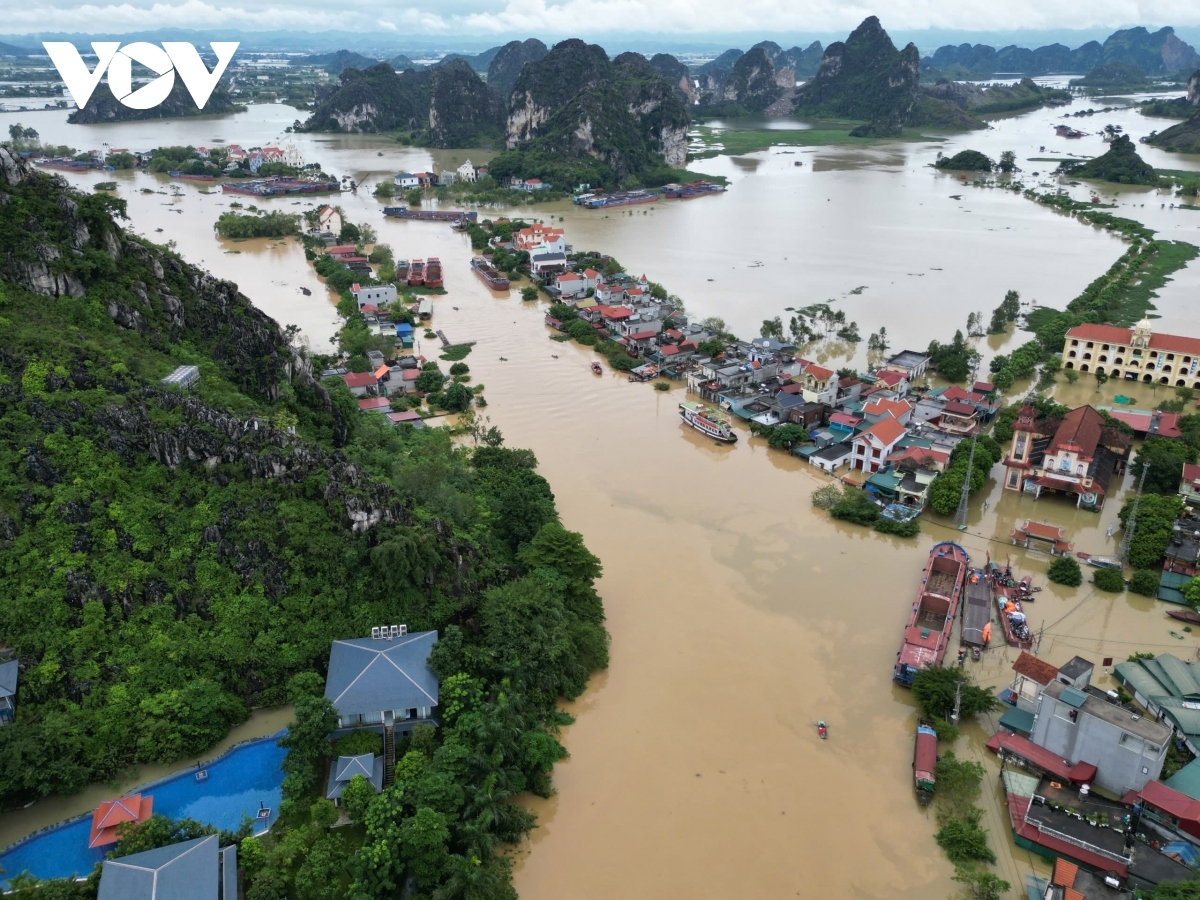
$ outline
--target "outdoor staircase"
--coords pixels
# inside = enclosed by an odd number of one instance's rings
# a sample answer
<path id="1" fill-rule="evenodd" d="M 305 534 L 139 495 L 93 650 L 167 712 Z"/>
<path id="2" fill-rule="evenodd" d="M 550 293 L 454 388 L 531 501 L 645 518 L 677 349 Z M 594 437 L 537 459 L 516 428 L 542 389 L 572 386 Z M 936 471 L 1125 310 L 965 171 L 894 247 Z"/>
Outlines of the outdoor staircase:
<path id="1" fill-rule="evenodd" d="M 385 724 L 384 739 L 384 769 L 383 782 L 384 786 L 392 785 L 394 779 L 395 759 L 395 745 L 394 726 L 390 721 Z"/>

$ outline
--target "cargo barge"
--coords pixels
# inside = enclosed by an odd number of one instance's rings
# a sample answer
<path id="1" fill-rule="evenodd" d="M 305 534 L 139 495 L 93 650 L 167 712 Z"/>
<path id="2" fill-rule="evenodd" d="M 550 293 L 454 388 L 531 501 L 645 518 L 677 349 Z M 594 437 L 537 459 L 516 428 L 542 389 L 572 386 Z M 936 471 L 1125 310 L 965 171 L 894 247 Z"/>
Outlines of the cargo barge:
<path id="1" fill-rule="evenodd" d="M 943 661 L 961 597 L 970 558 L 964 548 L 953 542 L 941 542 L 932 547 L 917 598 L 913 604 L 893 673 L 893 679 L 904 687 L 911 687 L 914 675 L 923 668 L 939 666 Z"/>
<path id="2" fill-rule="evenodd" d="M 698 181 L 682 184 L 669 184 L 662 187 L 662 196 L 673 199 L 688 199 L 722 193 L 726 191 L 726 186 L 707 180 L 698 180 Z"/>
<path id="3" fill-rule="evenodd" d="M 425 286 L 433 288 L 442 287 L 443 283 L 442 267 L 439 258 L 427 258 L 425 263 L 424 282 Z"/>
<path id="4" fill-rule="evenodd" d="M 628 191 L 596 196 L 583 202 L 583 206 L 590 209 L 605 208 L 653 202 L 657 201 L 660 196 L 656 193 L 640 189 L 632 191 Z"/>
<path id="5" fill-rule="evenodd" d="M 507 290 L 510 285 L 509 279 L 504 276 L 482 257 L 476 257 L 471 261 L 471 266 L 476 275 L 492 290 Z"/>
<path id="6" fill-rule="evenodd" d="M 222 182 L 221 186 L 223 193 L 229 193 L 265 197 L 284 195 L 324 193 L 340 192 L 340 185 L 336 182 L 308 181 L 285 177 L 260 179 L 243 182 Z"/>
<path id="7" fill-rule="evenodd" d="M 215 175 L 205 175 L 189 174 L 176 171 L 168 171 L 168 176 L 173 179 L 179 180 L 203 182 L 211 182 L 215 181 Z"/>
<path id="8" fill-rule="evenodd" d="M 915 741 L 913 769 L 914 775 L 914 786 L 919 802 L 923 805 L 927 805 L 933 797 L 936 784 L 937 738 L 935 729 L 929 721 L 923 719 L 918 722 Z"/>
<path id="9" fill-rule="evenodd" d="M 460 222 L 465 220 L 473 223 L 479 215 L 476 211 L 413 210 L 403 206 L 398 207 L 385 207 L 383 213 L 386 217 L 410 220 Z"/>
<path id="10" fill-rule="evenodd" d="M 409 263 L 409 272 L 407 282 L 410 286 L 419 286 L 425 284 L 425 264 L 423 260 L 415 259 Z"/>

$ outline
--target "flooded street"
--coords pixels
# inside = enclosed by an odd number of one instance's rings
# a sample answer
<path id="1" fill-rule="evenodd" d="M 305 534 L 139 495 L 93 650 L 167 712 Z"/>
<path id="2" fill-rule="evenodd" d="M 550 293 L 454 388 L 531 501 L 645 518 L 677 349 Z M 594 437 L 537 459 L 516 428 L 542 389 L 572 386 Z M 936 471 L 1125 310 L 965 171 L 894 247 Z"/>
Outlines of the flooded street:
<path id="1" fill-rule="evenodd" d="M 809 504 L 824 475 L 743 431 L 737 446 L 716 445 L 678 422 L 682 385 L 665 392 L 590 372 L 591 350 L 548 340 L 544 304 L 490 292 L 469 272 L 470 241 L 441 224 L 384 220 L 369 188 L 380 174 L 440 166 L 427 151 L 400 148 L 383 138 L 295 135 L 302 152 L 332 174 L 367 178 L 365 189 L 337 198 L 351 220 L 370 223 L 400 258 L 439 256 L 448 296 L 434 298 L 434 324 L 455 341 L 478 341 L 467 360 L 474 384 L 486 384 L 487 416 L 511 445 L 534 449 L 568 528 L 580 531 L 605 566 L 601 587 L 612 635 L 611 666 L 569 710 L 578 718 L 563 737 L 572 757 L 555 768 L 556 797 L 531 802 L 540 824 L 518 853 L 515 883 L 524 900 L 709 897 L 848 897 L 950 897 L 953 869 L 933 840 L 933 812 L 917 804 L 910 781 L 915 712 L 909 694 L 891 682 L 891 669 L 931 542 L 958 539 L 978 565 L 990 554 L 1044 585 L 1048 557 L 1013 548 L 1007 534 L 1026 518 L 1064 526 L 1079 550 L 1110 555 L 1119 503 L 1111 501 L 1100 514 L 1078 511 L 1068 501 L 1003 492 L 995 478 L 974 500 L 966 533 L 928 515 L 919 539 L 896 539 L 829 519 Z M 755 335 L 762 319 L 833 297 L 865 336 L 885 325 L 895 350 L 949 339 L 973 310 L 989 315 L 1008 289 L 1060 309 L 1125 251 L 1122 241 L 1008 192 L 974 188 L 926 167 L 940 151 L 1013 149 L 1028 172 L 1053 166 L 1023 161 L 1069 145 L 1051 133 L 1061 109 L 1007 119 L 988 132 L 869 150 L 823 148 L 704 160 L 695 168 L 731 178 L 723 197 L 633 207 L 633 215 L 582 210 L 566 202 L 533 206 L 526 218 L 563 217 L 569 243 L 606 252 L 682 297 L 692 316 L 719 315 L 743 338 Z M 134 229 L 231 281 L 281 324 L 297 323 L 314 349 L 325 350 L 339 323 L 329 298 L 295 241 L 222 242 L 211 227 L 233 198 L 184 182 L 176 200 L 165 177 L 116 173 Z M 1098 664 L 1140 650 L 1195 655 L 1196 637 L 1175 637 L 1159 603 L 1129 594 L 1096 594 L 1087 583 L 1077 590 L 1047 585 L 1029 609 L 1030 624 L 1042 632 L 1038 655 L 1058 665 L 1077 653 L 1097 662 L 1097 684 L 1112 686 Z M 222 140 L 247 146 L 278 140 L 297 112 L 286 107 L 257 107 L 225 119 L 130 124 L 109 130 L 68 126 L 60 112 L 18 114 L 46 140 L 86 148 L 106 141 L 135 149 Z M 984 801 L 999 874 L 1021 889 L 1024 873 L 1048 868 L 1013 846 L 992 757 L 981 746 L 995 723 L 968 728 L 956 749 L 988 766 Z M 1138 218 L 1168 237 L 1200 242 L 1200 213 L 1159 208 L 1168 195 L 1130 189 L 1119 193 L 1116 214 Z M 1200 335 L 1199 275 L 1194 264 L 1167 286 L 1158 305 L 1163 329 Z M 1001 645 L 968 667 L 988 686 L 1007 685 L 1016 651 Z M 1082 381 L 1054 390 L 1064 404 L 1108 403 L 1123 385 Z M 841 366 L 866 364 L 865 342 L 816 344 L 805 354 Z M 1086 120 L 1093 132 L 1111 120 L 1140 135 L 1165 123 L 1124 112 Z M 1013 333 L 979 342 L 985 356 L 1010 350 L 1031 336 Z M 1155 166 L 1200 169 L 1200 163 L 1138 147 Z M 115 176 L 100 172 L 68 176 L 82 187 Z M 1069 144 L 1071 153 L 1102 152 L 1089 138 Z M 255 200 L 268 209 L 290 208 L 291 200 Z M 817 718 L 830 723 L 828 742 L 816 735 Z"/>

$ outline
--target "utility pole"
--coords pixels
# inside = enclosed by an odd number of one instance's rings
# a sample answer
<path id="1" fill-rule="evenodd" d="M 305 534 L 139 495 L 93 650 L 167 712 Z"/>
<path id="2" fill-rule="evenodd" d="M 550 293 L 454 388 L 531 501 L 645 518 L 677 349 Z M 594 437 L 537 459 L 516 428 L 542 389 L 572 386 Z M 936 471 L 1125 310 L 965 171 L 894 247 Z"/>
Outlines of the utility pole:
<path id="1" fill-rule="evenodd" d="M 1138 511 L 1145 481 L 1149 466 L 1148 463 L 1144 463 L 1135 498 L 1125 525 L 1124 533 L 1118 553 L 1118 560 L 1127 561 L 1128 554 L 1136 528 Z"/>
<path id="2" fill-rule="evenodd" d="M 958 507 L 953 522 L 958 526 L 958 530 L 965 530 L 967 525 L 968 512 L 971 478 L 977 435 L 973 435 L 969 456 L 968 467 L 964 481 Z"/>

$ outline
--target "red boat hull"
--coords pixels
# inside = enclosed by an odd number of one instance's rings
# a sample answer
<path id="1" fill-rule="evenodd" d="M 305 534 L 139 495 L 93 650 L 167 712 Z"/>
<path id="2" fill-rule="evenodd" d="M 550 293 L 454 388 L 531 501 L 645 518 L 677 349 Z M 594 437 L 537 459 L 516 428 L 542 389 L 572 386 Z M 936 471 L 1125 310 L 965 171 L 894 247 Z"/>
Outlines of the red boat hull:
<path id="1" fill-rule="evenodd" d="M 963 547 L 953 542 L 941 542 L 932 548 L 916 600 L 913 604 L 893 673 L 894 680 L 904 686 L 911 686 L 914 675 L 923 668 L 939 666 L 943 662 L 959 604 L 962 597 L 970 557 Z"/>

